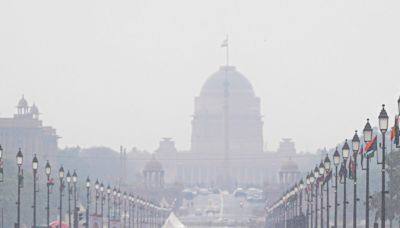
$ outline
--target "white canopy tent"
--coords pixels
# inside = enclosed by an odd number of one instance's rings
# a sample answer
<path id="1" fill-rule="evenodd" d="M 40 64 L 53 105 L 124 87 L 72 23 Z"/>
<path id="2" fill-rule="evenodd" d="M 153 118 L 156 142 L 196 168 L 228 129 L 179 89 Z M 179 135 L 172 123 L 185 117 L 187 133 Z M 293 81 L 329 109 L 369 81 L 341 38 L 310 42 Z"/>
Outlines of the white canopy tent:
<path id="1" fill-rule="evenodd" d="M 178 218 L 177 218 L 173 212 L 172 211 L 162 227 L 163 228 L 188 228 L 183 224 L 182 224 Z"/>

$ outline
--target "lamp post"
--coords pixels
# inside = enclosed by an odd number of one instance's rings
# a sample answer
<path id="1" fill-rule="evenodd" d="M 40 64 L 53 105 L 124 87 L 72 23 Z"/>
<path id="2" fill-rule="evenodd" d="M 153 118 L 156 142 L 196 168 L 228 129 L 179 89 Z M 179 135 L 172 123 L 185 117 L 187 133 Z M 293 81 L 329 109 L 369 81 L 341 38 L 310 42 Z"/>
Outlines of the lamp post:
<path id="1" fill-rule="evenodd" d="M 20 228 L 20 207 L 21 201 L 20 196 L 20 192 L 22 185 L 22 181 L 23 175 L 21 167 L 23 163 L 23 155 L 20 148 L 16 156 L 16 160 L 18 168 L 18 177 L 17 196 L 17 217 L 16 228 Z"/>
<path id="2" fill-rule="evenodd" d="M 87 177 L 86 182 L 86 191 L 87 189 L 86 194 L 87 201 L 86 216 L 86 228 L 89 228 L 89 217 L 90 201 L 90 179 L 91 178 Z"/>
<path id="3" fill-rule="evenodd" d="M 336 149 L 333 156 L 333 160 L 335 168 L 335 178 L 334 195 L 335 199 L 334 212 L 334 228 L 337 228 L 337 211 L 338 201 L 337 197 L 338 179 L 338 166 L 340 163 L 340 155 L 337 149 L 336 147 Z"/>
<path id="4" fill-rule="evenodd" d="M 116 220 L 116 201 L 117 191 L 115 187 L 114 186 L 113 193 L 113 219 Z"/>
<path id="5" fill-rule="evenodd" d="M 311 190 L 310 176 L 311 175 L 307 174 L 306 179 L 307 191 L 306 189 L 307 197 L 306 214 L 306 227 L 309 228 L 310 228 L 309 224 L 310 224 L 309 218 L 310 212 L 309 208 L 310 202 L 310 188 Z"/>
<path id="6" fill-rule="evenodd" d="M 59 208 L 60 212 L 59 217 L 59 227 L 62 227 L 62 200 L 64 185 L 64 169 L 62 165 L 59 170 L 59 177 L 60 185 L 59 189 L 60 193 L 60 200 L 59 204 L 60 204 Z"/>
<path id="7" fill-rule="evenodd" d="M 132 207 L 131 209 L 132 205 L 131 206 L 132 201 L 132 196 L 133 195 L 129 194 L 128 201 L 128 216 L 129 214 L 128 221 L 128 228 L 131 228 L 131 215 L 132 209 L 131 211 Z"/>
<path id="8" fill-rule="evenodd" d="M 105 200 L 104 191 L 104 186 L 102 182 L 100 185 L 100 191 L 101 207 L 101 226 L 104 227 L 104 222 L 103 209 Z"/>
<path id="9" fill-rule="evenodd" d="M 50 179 L 51 170 L 51 166 L 48 160 L 47 161 L 45 167 L 45 171 L 47 178 L 47 208 L 46 206 L 47 214 L 47 222 L 46 226 L 49 228 L 50 228 L 50 188 L 51 184 Z"/>
<path id="10" fill-rule="evenodd" d="M 117 218 L 118 221 L 121 221 L 121 193 L 120 189 L 118 189 L 117 194 Z"/>
<path id="11" fill-rule="evenodd" d="M 315 184 L 315 228 L 318 228 L 318 189 L 319 185 L 318 181 L 319 175 L 319 169 L 317 165 L 314 170 Z"/>
<path id="12" fill-rule="evenodd" d="M 369 228 L 369 208 L 370 206 L 369 201 L 370 197 L 369 192 L 369 166 L 370 164 L 368 156 L 366 156 L 367 167 L 366 168 L 366 214 L 365 219 L 366 217 L 366 224 L 365 222 L 366 228 Z M 366 144 L 372 140 L 372 128 L 369 122 L 369 119 L 367 119 L 367 122 L 363 130 L 363 135 L 365 143 Z M 366 152 L 367 151 L 363 152 L 366 153 Z"/>
<path id="13" fill-rule="evenodd" d="M 381 202 L 381 228 L 385 228 L 385 221 L 386 223 L 385 214 L 385 200 L 386 188 L 385 183 L 386 185 L 385 178 L 386 177 L 385 172 L 386 172 L 385 167 L 386 162 L 385 159 L 385 152 L 386 154 L 385 147 L 385 136 L 388 129 L 388 123 L 389 117 L 385 109 L 385 105 L 382 105 L 382 109 L 379 115 L 379 127 L 382 134 L 382 181 Z"/>
<path id="14" fill-rule="evenodd" d="M 123 227 L 126 228 L 126 217 L 127 213 L 126 208 L 126 203 L 127 195 L 125 191 L 123 194 L 123 204 L 124 208 L 123 219 Z"/>
<path id="15" fill-rule="evenodd" d="M 322 182 L 320 188 L 321 193 L 320 200 L 321 204 L 320 206 L 321 210 L 320 208 L 320 214 L 321 218 L 320 220 L 321 228 L 323 228 L 324 223 L 323 222 L 323 216 L 324 218 L 323 211 L 323 190 L 324 182 Z M 323 162 L 321 159 L 321 162 L 319 166 L 319 174 L 322 180 L 323 180 L 323 179 L 325 172 L 325 167 Z"/>
<path id="16" fill-rule="evenodd" d="M 96 217 L 98 212 L 97 207 L 98 209 L 97 204 L 99 197 L 99 189 L 100 187 L 98 179 L 96 179 L 95 186 L 95 213 L 94 213 Z"/>
<path id="17" fill-rule="evenodd" d="M 344 175 L 343 190 L 344 188 L 343 197 L 343 228 L 346 228 L 347 218 L 346 210 L 347 202 L 347 194 L 346 185 L 347 179 L 347 175 L 348 174 Z M 350 149 L 346 139 L 344 144 L 342 148 L 342 153 L 344 169 L 346 169 L 347 164 L 347 160 L 349 156 Z"/>
<path id="18" fill-rule="evenodd" d="M 354 160 L 354 166 L 353 185 L 353 228 L 357 228 L 357 184 L 357 156 L 360 146 L 360 140 L 358 136 L 357 132 L 356 130 L 352 140 L 352 148 Z"/>
<path id="19" fill-rule="evenodd" d="M 37 179 L 38 161 L 36 154 L 35 153 L 33 160 L 32 160 L 33 178 L 33 227 L 37 228 L 35 227 L 37 226 L 36 219 L 36 195 L 37 191 L 36 186 Z"/>
<path id="20" fill-rule="evenodd" d="M 310 187 L 311 185 L 310 192 L 311 197 L 310 204 L 311 215 L 310 220 L 310 227 L 312 228 L 313 226 L 313 213 L 314 215 L 313 208 L 313 197 L 314 199 L 313 189 L 315 180 L 315 176 L 314 175 L 313 170 L 311 170 L 310 175 Z"/>
<path id="21" fill-rule="evenodd" d="M 329 180 L 327 180 L 326 183 L 326 193 L 327 191 L 326 198 L 326 216 L 327 220 L 326 225 L 327 228 L 330 228 L 329 209 L 330 209 L 329 200 Z M 328 154 L 327 154 L 324 160 L 324 165 L 325 171 L 328 177 L 329 174 L 330 176 L 331 168 L 331 162 L 329 158 Z"/>
<path id="22" fill-rule="evenodd" d="M 107 223 L 108 221 L 108 227 L 111 227 L 110 222 L 111 218 L 110 201 L 111 193 L 111 189 L 110 185 L 108 185 L 107 189 L 107 193 L 108 209 L 108 218 Z"/>
<path id="23" fill-rule="evenodd" d="M 302 178 L 299 183 L 299 215 L 302 216 L 303 216 L 302 202 L 303 200 L 302 194 L 304 187 L 304 183 Z"/>
<path id="24" fill-rule="evenodd" d="M 72 227 L 71 214 L 71 195 L 72 191 L 71 186 L 71 176 L 69 171 L 68 169 L 66 177 L 68 194 L 68 217 L 69 227 Z"/>
<path id="25" fill-rule="evenodd" d="M 77 174 L 75 170 L 74 171 L 72 177 L 73 187 L 73 191 L 74 207 L 74 228 L 78 228 L 78 218 L 77 201 Z"/>

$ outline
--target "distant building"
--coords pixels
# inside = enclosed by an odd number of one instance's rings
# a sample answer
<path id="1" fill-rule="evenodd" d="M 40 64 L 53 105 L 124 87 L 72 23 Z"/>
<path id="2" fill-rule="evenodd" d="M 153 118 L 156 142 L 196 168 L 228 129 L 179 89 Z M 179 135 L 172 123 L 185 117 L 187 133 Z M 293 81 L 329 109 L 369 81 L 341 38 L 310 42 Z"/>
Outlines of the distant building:
<path id="1" fill-rule="evenodd" d="M 244 75 L 239 72 L 232 66 L 220 68 L 208 78 L 201 89 L 200 96 L 196 97 L 192 125 L 191 147 L 190 151 L 181 151 L 176 148 L 174 142 L 171 138 L 165 138 L 160 142 L 159 147 L 155 152 L 157 159 L 162 165 L 165 175 L 165 183 L 178 183 L 185 187 L 198 186 L 231 189 L 237 187 L 247 187 L 251 186 L 260 187 L 268 186 L 275 191 L 281 191 L 280 186 L 288 186 L 292 182 L 297 180 L 304 169 L 310 165 L 309 161 L 316 162 L 315 155 L 307 154 L 297 154 L 295 144 L 290 138 L 283 138 L 276 152 L 263 150 L 263 123 L 260 111 L 260 99 L 256 96 L 251 84 Z M 141 171 L 145 165 L 144 161 L 151 159 L 152 155 L 148 153 L 133 153 L 131 158 L 135 160 L 136 173 Z"/>
<path id="2" fill-rule="evenodd" d="M 38 107 L 34 104 L 29 107 L 27 100 L 22 96 L 17 105 L 17 113 L 11 118 L 0 118 L 0 142 L 7 156 L 13 159 L 20 147 L 27 161 L 31 161 L 33 154 L 37 154 L 39 161 L 44 165 L 46 160 L 54 161 L 56 156 L 55 157 L 58 147 L 58 137 L 55 129 L 49 126 L 43 126 L 42 122 L 39 118 L 40 115 Z"/>

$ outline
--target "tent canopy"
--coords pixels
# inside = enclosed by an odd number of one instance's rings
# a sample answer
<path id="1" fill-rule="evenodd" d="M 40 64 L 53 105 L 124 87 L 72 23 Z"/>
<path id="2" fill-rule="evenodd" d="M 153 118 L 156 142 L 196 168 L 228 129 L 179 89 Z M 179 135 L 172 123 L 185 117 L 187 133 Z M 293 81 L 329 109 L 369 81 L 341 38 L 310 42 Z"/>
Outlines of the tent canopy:
<path id="1" fill-rule="evenodd" d="M 177 218 L 173 212 L 172 211 L 162 227 L 163 228 L 186 228 L 186 226 L 182 224 L 178 218 Z"/>

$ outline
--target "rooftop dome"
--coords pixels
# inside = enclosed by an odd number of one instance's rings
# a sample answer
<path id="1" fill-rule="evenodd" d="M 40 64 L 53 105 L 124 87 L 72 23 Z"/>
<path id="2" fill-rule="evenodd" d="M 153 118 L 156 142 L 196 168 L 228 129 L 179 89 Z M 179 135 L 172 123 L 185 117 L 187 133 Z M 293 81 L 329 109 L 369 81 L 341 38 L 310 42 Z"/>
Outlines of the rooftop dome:
<path id="1" fill-rule="evenodd" d="M 162 167 L 161 163 L 158 161 L 153 157 L 152 160 L 149 161 L 145 164 L 144 171 L 161 171 L 163 170 Z"/>
<path id="2" fill-rule="evenodd" d="M 201 96 L 206 96 L 210 95 L 212 96 L 219 95 L 223 96 L 224 94 L 225 77 L 227 77 L 229 89 L 229 95 L 249 95 L 254 96 L 254 92 L 253 88 L 251 84 L 245 76 L 236 70 L 235 66 L 221 66 L 219 70 L 211 75 L 204 84 L 201 91 Z"/>
<path id="3" fill-rule="evenodd" d="M 30 109 L 30 113 L 34 115 L 39 115 L 39 111 L 37 106 L 36 106 L 34 103 Z"/>
<path id="4" fill-rule="evenodd" d="M 24 95 L 22 95 L 22 97 L 19 101 L 17 107 L 22 107 L 20 108 L 24 107 L 22 108 L 28 107 L 28 103 L 26 99 L 25 100 Z"/>
<path id="5" fill-rule="evenodd" d="M 281 166 L 281 167 L 280 171 L 283 172 L 299 172 L 299 168 L 296 162 L 291 159 L 293 158 L 289 157 L 289 159 L 284 162 Z"/>

